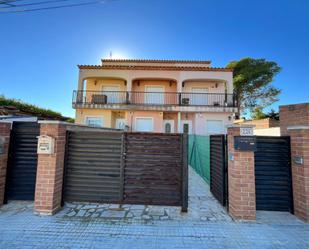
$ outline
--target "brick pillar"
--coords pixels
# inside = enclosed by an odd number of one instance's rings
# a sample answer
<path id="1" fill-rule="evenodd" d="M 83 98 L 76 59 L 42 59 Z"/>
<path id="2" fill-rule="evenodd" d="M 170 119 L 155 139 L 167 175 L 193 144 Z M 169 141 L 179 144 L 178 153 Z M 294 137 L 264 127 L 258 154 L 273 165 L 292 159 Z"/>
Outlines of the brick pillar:
<path id="1" fill-rule="evenodd" d="M 228 128 L 228 178 L 229 212 L 232 217 L 236 219 L 249 220 L 255 220 L 256 216 L 256 207 L 255 184 L 254 157 L 254 152 L 242 151 L 234 150 L 234 136 L 240 136 L 240 126 L 232 126 Z"/>
<path id="2" fill-rule="evenodd" d="M 287 129 L 291 139 L 291 150 L 292 172 L 293 193 L 294 205 L 294 214 L 300 218 L 308 222 L 309 220 L 309 126 L 304 127 L 288 127 Z M 294 160 L 298 157 L 303 159 L 302 164 Z"/>
<path id="3" fill-rule="evenodd" d="M 37 175 L 36 180 L 35 203 L 35 212 L 41 214 L 51 215 L 58 211 L 61 207 L 62 186 L 63 182 L 64 157 L 65 153 L 66 124 L 56 121 L 40 121 L 40 135 L 47 135 L 53 137 L 55 140 L 55 145 L 54 154 L 49 155 L 47 154 L 39 154 L 38 156 Z"/>
<path id="4" fill-rule="evenodd" d="M 7 166 L 8 156 L 10 137 L 11 123 L 0 123 L 0 139 L 4 139 L 4 148 L 3 153 L 0 153 L 0 207 L 3 203 L 4 199 L 5 186 L 6 178 Z"/>

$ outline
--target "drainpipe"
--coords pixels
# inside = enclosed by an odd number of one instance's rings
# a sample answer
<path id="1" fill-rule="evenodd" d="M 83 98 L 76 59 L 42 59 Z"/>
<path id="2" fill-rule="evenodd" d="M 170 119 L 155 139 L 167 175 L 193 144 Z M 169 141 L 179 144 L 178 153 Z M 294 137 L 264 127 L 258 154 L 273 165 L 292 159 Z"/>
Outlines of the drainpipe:
<path id="1" fill-rule="evenodd" d="M 182 132 L 181 131 L 181 112 L 178 112 L 178 133 Z"/>

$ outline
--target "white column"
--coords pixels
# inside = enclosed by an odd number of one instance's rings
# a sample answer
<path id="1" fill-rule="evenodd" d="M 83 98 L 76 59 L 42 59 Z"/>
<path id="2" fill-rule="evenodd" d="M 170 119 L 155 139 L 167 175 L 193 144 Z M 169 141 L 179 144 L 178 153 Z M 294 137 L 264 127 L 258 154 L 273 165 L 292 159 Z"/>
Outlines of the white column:
<path id="1" fill-rule="evenodd" d="M 178 133 L 182 132 L 181 131 L 181 112 L 178 112 Z"/>

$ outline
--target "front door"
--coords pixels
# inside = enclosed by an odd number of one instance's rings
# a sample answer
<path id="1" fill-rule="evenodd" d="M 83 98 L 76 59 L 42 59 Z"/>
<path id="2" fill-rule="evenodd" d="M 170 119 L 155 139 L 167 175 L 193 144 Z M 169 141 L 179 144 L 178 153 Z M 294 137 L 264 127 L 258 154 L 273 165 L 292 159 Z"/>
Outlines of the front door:
<path id="1" fill-rule="evenodd" d="M 146 86 L 145 101 L 146 104 L 164 104 L 164 87 L 162 86 Z"/>
<path id="2" fill-rule="evenodd" d="M 124 119 L 116 119 L 116 126 L 115 124 L 116 127 L 114 128 L 119 129 L 125 129 L 126 124 L 126 120 Z"/>

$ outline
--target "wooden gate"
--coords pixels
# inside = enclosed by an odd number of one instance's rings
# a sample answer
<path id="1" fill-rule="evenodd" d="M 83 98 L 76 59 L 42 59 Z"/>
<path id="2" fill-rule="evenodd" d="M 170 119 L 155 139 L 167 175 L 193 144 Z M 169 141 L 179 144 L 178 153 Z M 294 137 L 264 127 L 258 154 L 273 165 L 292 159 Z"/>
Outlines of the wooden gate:
<path id="1" fill-rule="evenodd" d="M 13 122 L 11 133 L 9 151 L 9 152 L 6 181 L 5 196 L 5 203 L 8 200 L 34 200 L 35 186 L 36 181 L 37 161 L 37 136 L 39 136 L 40 131 L 39 124 L 35 122 Z"/>
<path id="2" fill-rule="evenodd" d="M 211 135 L 210 138 L 210 190 L 216 199 L 224 206 L 226 205 L 227 197 L 227 175 L 226 152 L 226 139 L 225 135 Z"/>
<path id="3" fill-rule="evenodd" d="M 82 201 L 137 204 L 169 205 L 180 206 L 186 211 L 188 199 L 188 179 L 187 156 L 187 135 L 175 134 L 135 133 L 111 132 L 79 132 L 69 131 L 67 137 L 67 142 L 63 197 L 64 201 Z"/>
<path id="4" fill-rule="evenodd" d="M 282 211 L 288 211 L 293 212 L 292 182 L 291 172 L 290 151 L 290 137 L 271 137 L 257 136 L 257 150 L 255 153 L 255 172 L 256 194 L 256 209 L 259 210 Z"/>

